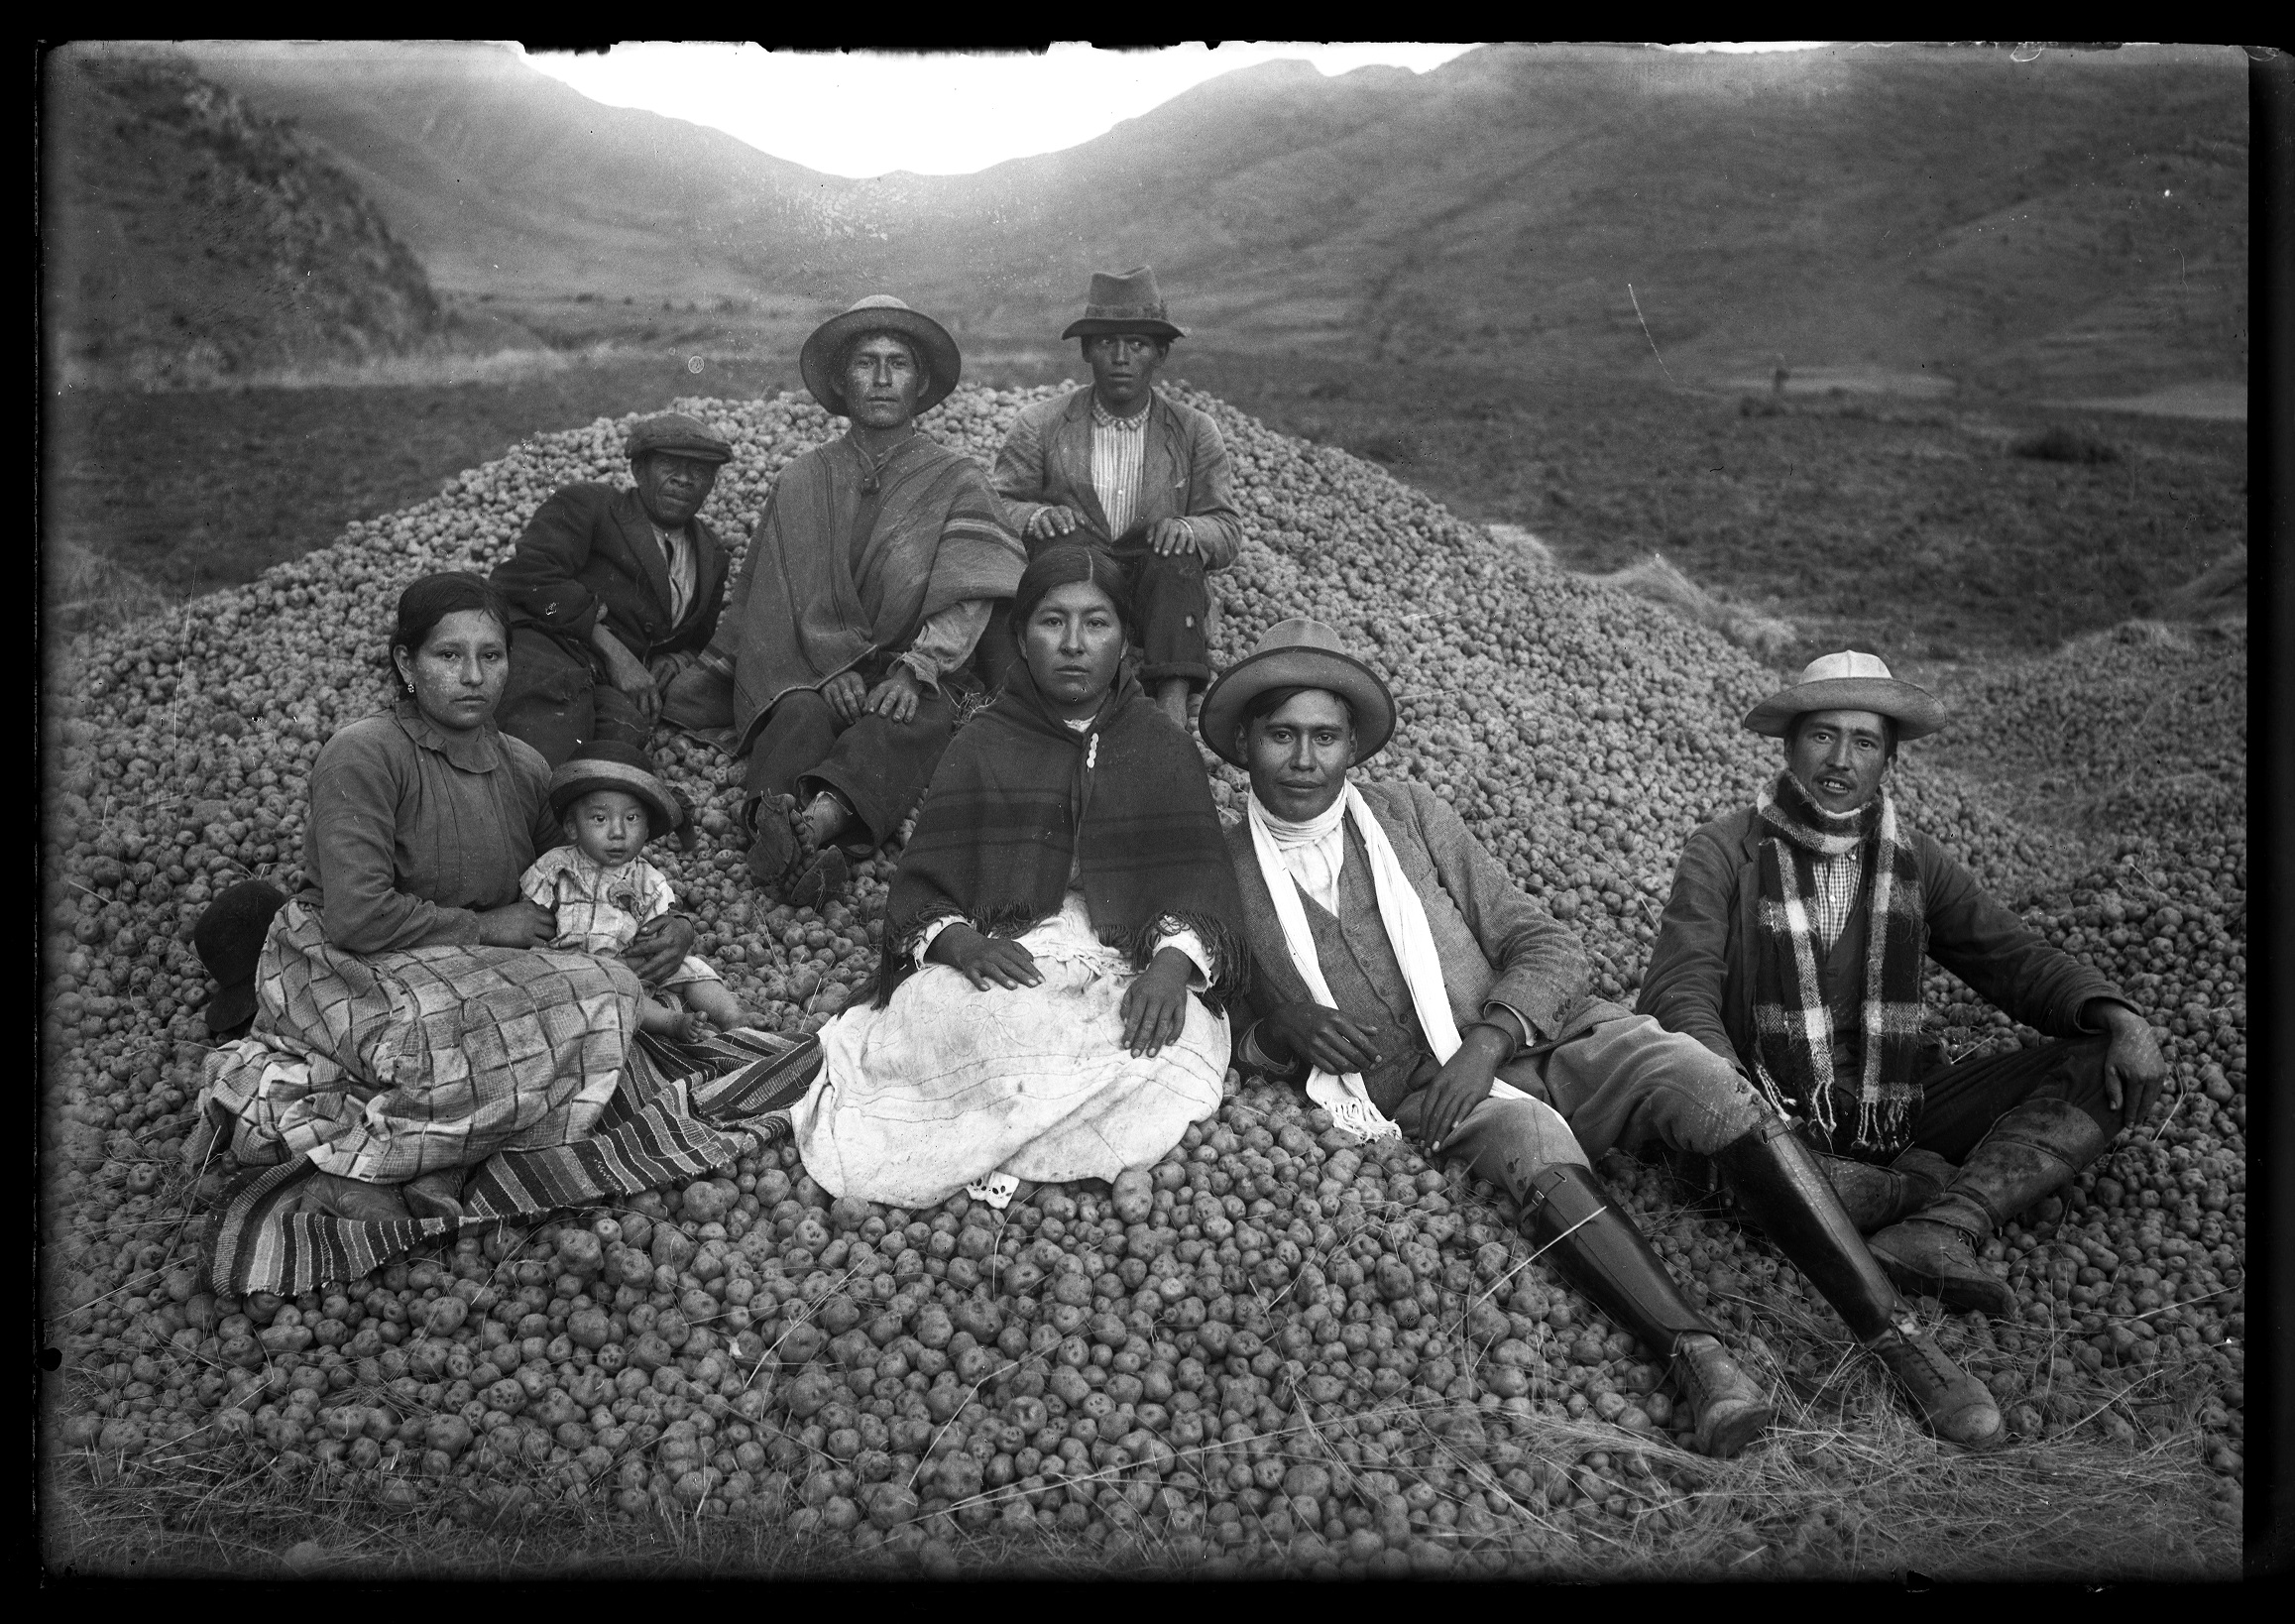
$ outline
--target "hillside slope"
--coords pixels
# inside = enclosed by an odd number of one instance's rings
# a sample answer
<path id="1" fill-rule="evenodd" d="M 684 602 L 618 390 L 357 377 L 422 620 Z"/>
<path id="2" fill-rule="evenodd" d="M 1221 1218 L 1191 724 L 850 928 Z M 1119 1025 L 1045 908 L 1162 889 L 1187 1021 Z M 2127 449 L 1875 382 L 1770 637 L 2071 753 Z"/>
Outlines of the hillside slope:
<path id="1" fill-rule="evenodd" d="M 257 103 L 293 115 L 365 181 L 446 290 L 503 296 L 795 298 L 831 305 L 872 287 L 896 287 L 976 334 L 1036 339 L 1065 317 L 1089 269 L 1151 261 L 1201 337 L 1232 347 L 1367 348 L 1379 356 L 1651 368 L 1654 343 L 1677 374 L 1714 379 L 1771 363 L 1940 371 L 2001 386 L 2066 387 L 2244 373 L 2247 133 L 2243 58 L 2225 48 L 2165 48 L 2011 58 L 2002 52 L 1852 48 L 1764 58 L 1688 58 L 1627 48 L 1484 48 L 1422 76 L 1390 67 L 1326 79 L 1302 62 L 1270 63 L 1208 82 L 1090 143 L 965 176 L 894 175 L 859 182 L 813 174 L 687 123 L 592 103 L 500 49 L 322 47 L 205 50 L 202 67 Z"/>
<path id="2" fill-rule="evenodd" d="M 294 132 L 173 59 L 151 54 L 72 47 L 49 57 L 43 114 L 44 312 L 52 375 L 66 381 L 177 385 L 215 382 L 265 367 L 404 353 L 440 334 L 442 309 L 418 261 L 355 184 Z"/>

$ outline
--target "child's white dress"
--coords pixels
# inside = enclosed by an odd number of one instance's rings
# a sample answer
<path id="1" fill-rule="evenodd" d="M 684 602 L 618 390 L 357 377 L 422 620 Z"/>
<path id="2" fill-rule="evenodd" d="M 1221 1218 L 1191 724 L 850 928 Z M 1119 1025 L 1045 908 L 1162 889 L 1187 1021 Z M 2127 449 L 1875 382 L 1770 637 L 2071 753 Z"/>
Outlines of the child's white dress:
<path id="1" fill-rule="evenodd" d="M 675 910 L 675 895 L 666 877 L 640 857 L 611 869 L 590 859 L 570 844 L 545 853 L 520 875 L 519 892 L 527 900 L 555 911 L 558 933 L 549 944 L 553 949 L 615 955 L 629 946 L 644 922 Z M 690 955 L 659 985 L 664 987 L 723 980 L 719 972 L 698 956 Z"/>

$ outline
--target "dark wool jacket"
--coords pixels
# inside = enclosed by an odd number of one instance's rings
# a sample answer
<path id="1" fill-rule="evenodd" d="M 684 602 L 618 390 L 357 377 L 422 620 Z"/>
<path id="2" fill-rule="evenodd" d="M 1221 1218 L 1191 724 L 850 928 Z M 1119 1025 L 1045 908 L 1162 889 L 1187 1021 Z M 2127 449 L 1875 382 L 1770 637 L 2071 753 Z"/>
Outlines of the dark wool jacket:
<path id="1" fill-rule="evenodd" d="M 1753 970 L 1757 957 L 1758 852 L 1762 837 L 1755 812 L 1748 808 L 1695 830 L 1685 844 L 1636 1008 L 1669 1029 L 1695 1038 L 1734 1064 L 1750 1068 L 1755 1048 Z M 1968 870 L 1923 832 L 1910 828 L 1905 837 L 1919 869 L 1928 934 L 1927 955 L 2008 1015 L 2054 1038 L 2089 1036 L 2079 1012 L 2092 997 L 2127 1001 L 2109 980 L 2043 940 L 1980 888 Z M 1869 908 L 1871 865 L 1867 863 L 1867 885 L 1843 934 L 1862 933 Z"/>
<path id="2" fill-rule="evenodd" d="M 996 458 L 991 484 L 1003 502 L 1009 524 L 1023 537 L 1036 514 L 1048 506 L 1066 506 L 1083 515 L 1088 534 L 1122 551 L 1142 546 L 1136 538 L 1149 522 L 1168 518 L 1192 519 L 1206 570 L 1224 569 L 1234 561 L 1241 541 L 1240 518 L 1232 499 L 1230 461 L 1217 425 L 1205 414 L 1154 392 L 1145 428 L 1142 474 L 1129 539 L 1107 535 L 1109 524 L 1090 476 L 1092 388 L 1087 385 L 1067 397 L 1040 402 L 1021 410 Z"/>
<path id="3" fill-rule="evenodd" d="M 698 517 L 687 526 L 696 550 L 696 587 L 683 621 L 672 624 L 667 563 L 634 491 L 585 482 L 566 487 L 549 498 L 529 521 L 512 556 L 495 570 L 491 580 L 512 606 L 514 626 L 536 626 L 582 659 L 595 665 L 591 635 L 600 618 L 640 662 L 660 653 L 705 648 L 716 629 L 729 569 L 728 553 L 713 531 Z"/>
<path id="4" fill-rule="evenodd" d="M 1502 864 L 1480 845 L 1451 806 L 1422 784 L 1355 782 L 1386 835 L 1427 915 L 1454 1020 L 1460 1029 L 1482 1018 L 1489 1005 L 1502 1005 L 1527 1023 L 1532 1043 L 1543 1049 L 1628 1011 L 1588 993 L 1588 963 L 1576 936 L 1517 885 Z M 1252 963 L 1251 988 L 1232 1014 L 1239 1064 L 1250 1028 L 1259 1016 L 1311 993 L 1293 966 L 1246 821 L 1239 821 L 1224 833 L 1241 891 L 1244 925 Z M 1384 932 L 1375 916 L 1360 927 Z"/>

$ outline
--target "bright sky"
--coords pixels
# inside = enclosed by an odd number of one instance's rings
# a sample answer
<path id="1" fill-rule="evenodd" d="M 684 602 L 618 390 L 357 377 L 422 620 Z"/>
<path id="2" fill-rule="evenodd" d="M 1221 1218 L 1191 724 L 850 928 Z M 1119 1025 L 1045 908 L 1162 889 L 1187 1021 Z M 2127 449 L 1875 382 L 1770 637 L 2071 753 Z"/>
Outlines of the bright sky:
<path id="1" fill-rule="evenodd" d="M 863 178 L 899 169 L 921 174 L 966 174 L 1012 159 L 1076 146 L 1150 110 L 1203 80 L 1275 58 L 1305 58 L 1328 75 L 1383 62 L 1425 72 L 1472 48 L 1468 45 L 1225 43 L 1212 50 L 1200 43 L 1152 51 L 1115 53 L 1078 44 L 1054 45 L 1048 55 L 802 54 L 745 45 L 623 44 L 606 54 L 529 54 L 531 65 L 605 104 L 644 109 L 720 129 L 770 154 L 825 173 Z"/>

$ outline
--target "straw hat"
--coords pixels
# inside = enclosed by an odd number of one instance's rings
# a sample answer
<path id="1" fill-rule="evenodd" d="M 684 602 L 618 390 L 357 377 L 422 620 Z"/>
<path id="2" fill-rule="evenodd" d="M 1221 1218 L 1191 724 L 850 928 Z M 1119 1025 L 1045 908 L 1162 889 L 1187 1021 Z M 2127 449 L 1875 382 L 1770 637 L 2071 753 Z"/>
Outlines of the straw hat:
<path id="1" fill-rule="evenodd" d="M 1856 710 L 1876 713 L 1894 720 L 1898 741 L 1917 739 L 1940 731 L 1946 718 L 1942 704 L 1924 688 L 1893 678 L 1885 663 L 1875 654 L 1847 650 L 1823 656 L 1807 664 L 1796 682 L 1764 701 L 1744 718 L 1744 728 L 1767 737 L 1784 738 L 1795 717 L 1816 710 Z"/>
<path id="2" fill-rule="evenodd" d="M 1213 682 L 1204 697 L 1197 725 L 1205 746 L 1222 758 L 1241 767 L 1247 763 L 1235 753 L 1234 738 L 1239 721 L 1254 699 L 1272 689 L 1300 687 L 1331 691 L 1345 700 L 1351 709 L 1356 735 L 1355 761 L 1367 760 L 1387 745 L 1395 727 L 1396 705 L 1383 679 L 1348 651 L 1333 628 L 1313 619 L 1295 618 L 1270 627 L 1250 653 Z"/>

